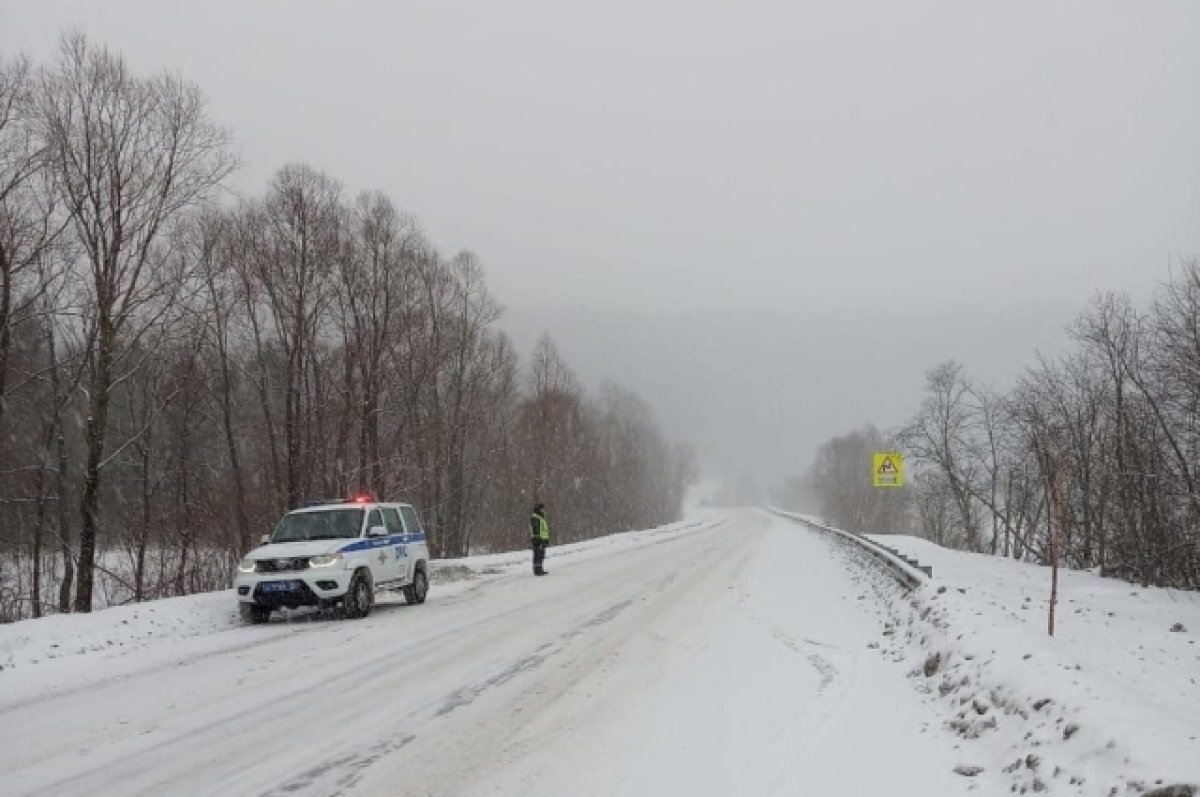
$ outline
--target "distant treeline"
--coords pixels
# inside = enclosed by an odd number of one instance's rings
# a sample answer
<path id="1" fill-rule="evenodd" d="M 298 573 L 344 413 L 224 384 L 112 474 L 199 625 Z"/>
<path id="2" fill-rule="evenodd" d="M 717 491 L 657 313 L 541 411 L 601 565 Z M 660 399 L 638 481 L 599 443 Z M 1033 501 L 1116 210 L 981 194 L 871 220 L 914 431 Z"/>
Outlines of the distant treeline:
<path id="1" fill-rule="evenodd" d="M 941 544 L 1045 563 L 1053 559 L 1056 544 L 1060 562 L 1151 585 L 1200 588 L 1200 264 L 1192 261 L 1171 275 L 1148 306 L 1140 309 L 1126 295 L 1100 295 L 1068 330 L 1073 348 L 1060 358 L 1039 358 L 1008 393 L 997 393 L 974 382 L 960 363 L 946 362 L 927 374 L 925 397 L 916 415 L 904 427 L 885 434 L 870 427 L 831 441 L 822 448 L 808 477 L 792 485 L 785 498 L 812 497 L 830 522 L 863 531 L 913 531 Z M 870 485 L 869 452 L 893 447 L 904 451 L 917 472 L 905 491 L 874 491 Z"/>
<path id="2" fill-rule="evenodd" d="M 665 440 L 643 400 L 615 386 L 589 398 L 546 336 L 527 370 L 521 368 L 510 341 L 495 325 L 501 313 L 473 253 L 443 256 L 389 197 L 375 191 L 348 198 L 334 178 L 305 164 L 285 166 L 258 197 L 222 202 L 224 183 L 236 166 L 229 133 L 210 120 L 200 90 L 176 75 L 135 75 L 121 57 L 78 36 L 65 37 L 56 62 L 42 67 L 22 58 L 0 63 L 0 620 L 92 608 L 99 566 L 112 600 L 138 600 L 228 586 L 233 564 L 286 510 L 307 500 L 369 491 L 382 498 L 412 501 L 422 512 L 436 556 L 521 547 L 532 500 L 547 502 L 557 540 L 566 541 L 675 520 L 692 467 L 688 451 Z"/>

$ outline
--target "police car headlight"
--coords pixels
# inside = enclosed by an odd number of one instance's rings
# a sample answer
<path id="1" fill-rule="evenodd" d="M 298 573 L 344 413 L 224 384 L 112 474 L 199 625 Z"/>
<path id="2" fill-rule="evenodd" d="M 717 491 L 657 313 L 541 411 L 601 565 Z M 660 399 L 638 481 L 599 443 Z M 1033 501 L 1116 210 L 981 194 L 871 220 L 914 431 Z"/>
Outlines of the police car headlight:
<path id="1" fill-rule="evenodd" d="M 341 562 L 343 557 L 341 553 L 332 553 L 334 554 L 312 556 L 309 560 L 310 567 L 327 567 L 332 566 Z"/>
<path id="2" fill-rule="evenodd" d="M 250 573 L 255 572 L 257 563 L 254 559 L 244 559 L 239 563 L 238 568 L 239 571 L 245 573 Z"/>

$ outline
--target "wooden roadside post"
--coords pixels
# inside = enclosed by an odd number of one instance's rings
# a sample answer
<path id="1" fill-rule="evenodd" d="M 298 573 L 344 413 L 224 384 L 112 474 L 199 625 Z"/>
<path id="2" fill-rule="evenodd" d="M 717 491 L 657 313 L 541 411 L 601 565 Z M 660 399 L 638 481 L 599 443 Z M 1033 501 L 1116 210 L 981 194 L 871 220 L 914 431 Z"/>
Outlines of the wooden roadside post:
<path id="1" fill-rule="evenodd" d="M 1062 476 L 1061 459 L 1057 455 L 1051 460 L 1052 464 L 1048 521 L 1050 537 L 1051 579 L 1051 591 L 1048 612 L 1048 634 L 1053 637 L 1055 633 L 1056 609 L 1058 594 L 1060 543 L 1063 519 L 1062 510 Z"/>

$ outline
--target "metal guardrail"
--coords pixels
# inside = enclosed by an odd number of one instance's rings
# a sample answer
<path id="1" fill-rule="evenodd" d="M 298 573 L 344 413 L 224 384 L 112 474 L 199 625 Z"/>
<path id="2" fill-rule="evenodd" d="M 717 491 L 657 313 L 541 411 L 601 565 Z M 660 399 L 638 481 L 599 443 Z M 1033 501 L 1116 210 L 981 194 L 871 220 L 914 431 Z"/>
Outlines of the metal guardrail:
<path id="1" fill-rule="evenodd" d="M 773 508 L 768 508 L 772 513 L 822 532 L 839 537 L 856 545 L 878 560 L 906 586 L 914 589 L 932 578 L 932 566 L 921 565 L 919 561 L 905 555 L 894 549 L 876 542 L 859 533 L 851 532 L 822 524 L 800 515 Z"/>

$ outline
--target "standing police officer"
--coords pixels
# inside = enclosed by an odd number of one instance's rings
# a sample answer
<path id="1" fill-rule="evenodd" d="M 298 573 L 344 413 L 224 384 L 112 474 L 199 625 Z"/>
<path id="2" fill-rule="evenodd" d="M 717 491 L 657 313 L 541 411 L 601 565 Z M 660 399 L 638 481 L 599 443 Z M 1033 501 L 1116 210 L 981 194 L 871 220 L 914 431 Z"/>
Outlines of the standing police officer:
<path id="1" fill-rule="evenodd" d="M 536 576 L 546 575 L 543 565 L 546 550 L 550 541 L 550 526 L 545 514 L 544 504 L 538 502 L 533 508 L 530 523 L 531 544 L 533 551 L 533 569 Z"/>

